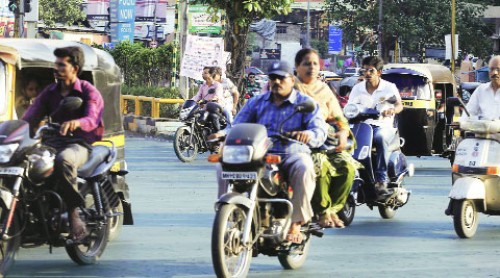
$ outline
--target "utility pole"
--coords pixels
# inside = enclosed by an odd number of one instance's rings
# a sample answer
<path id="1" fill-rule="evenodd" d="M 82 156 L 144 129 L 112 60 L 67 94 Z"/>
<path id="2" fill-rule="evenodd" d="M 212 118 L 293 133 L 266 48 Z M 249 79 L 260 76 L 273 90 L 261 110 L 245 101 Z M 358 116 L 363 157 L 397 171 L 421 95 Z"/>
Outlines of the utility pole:
<path id="1" fill-rule="evenodd" d="M 450 60 L 451 64 L 451 69 L 453 75 L 455 72 L 455 44 L 456 46 L 455 37 L 455 0 L 452 0 L 451 3 L 451 56 Z"/>
<path id="2" fill-rule="evenodd" d="M 179 53 L 180 61 L 179 65 L 182 65 L 182 61 L 186 45 L 186 41 L 188 32 L 188 14 L 187 16 L 188 8 L 188 1 L 180 1 L 180 18 L 179 22 L 180 27 L 179 34 Z M 179 90 L 182 97 L 186 99 L 190 99 L 189 92 L 189 81 L 188 77 L 183 76 L 179 76 Z M 180 67 L 179 70 L 180 73 Z"/>
<path id="3" fill-rule="evenodd" d="M 383 29 L 383 0 L 379 0 L 379 13 L 378 36 L 378 47 L 377 45 L 378 56 L 380 57 L 384 56 L 382 54 L 382 47 Z"/>
<path id="4" fill-rule="evenodd" d="M 306 35 L 305 48 L 310 48 L 310 0 L 308 0 L 307 3 L 307 10 L 306 27 Z"/>

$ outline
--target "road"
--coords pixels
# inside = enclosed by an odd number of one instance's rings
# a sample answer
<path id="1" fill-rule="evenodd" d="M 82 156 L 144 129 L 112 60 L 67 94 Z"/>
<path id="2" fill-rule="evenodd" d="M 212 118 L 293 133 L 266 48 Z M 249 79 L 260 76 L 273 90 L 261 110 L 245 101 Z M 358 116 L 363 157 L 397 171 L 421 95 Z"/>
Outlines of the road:
<path id="1" fill-rule="evenodd" d="M 214 277 L 211 261 L 210 250 L 211 227 L 214 215 L 213 206 L 216 194 L 214 166 L 206 162 L 206 154 L 189 165 L 178 161 L 173 151 L 171 142 L 162 142 L 128 137 L 126 154 L 130 172 L 127 177 L 131 192 L 135 225 L 124 227 L 119 238 L 109 244 L 99 263 L 93 266 L 79 267 L 70 260 L 63 248 L 56 248 L 50 255 L 48 247 L 21 250 L 9 277 Z M 382 220 L 377 211 L 371 211 L 365 206 L 357 207 L 355 219 L 350 227 L 343 229 L 328 229 L 323 238 L 314 238 L 309 259 L 301 270 L 289 271 L 282 270 L 277 258 L 262 256 L 253 259 L 249 277 L 482 277 L 500 277 L 499 253 L 500 229 L 499 218 L 480 215 L 480 225 L 475 238 L 466 240 L 459 239 L 453 229 L 452 219 L 444 215 L 448 200 L 447 196 L 451 183 L 449 162 L 439 158 L 410 158 L 416 167 L 416 175 L 406 180 L 407 188 L 413 191 L 410 202 L 398 211 L 394 219 Z"/>

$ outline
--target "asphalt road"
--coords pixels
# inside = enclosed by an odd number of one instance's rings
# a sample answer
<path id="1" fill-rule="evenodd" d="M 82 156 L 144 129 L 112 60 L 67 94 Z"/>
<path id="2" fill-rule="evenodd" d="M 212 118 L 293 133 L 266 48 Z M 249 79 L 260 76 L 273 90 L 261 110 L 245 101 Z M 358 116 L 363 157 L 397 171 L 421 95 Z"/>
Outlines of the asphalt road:
<path id="1" fill-rule="evenodd" d="M 51 255 L 47 246 L 21 250 L 9 277 L 214 277 L 210 254 L 211 228 L 214 215 L 213 206 L 216 194 L 214 166 L 206 162 L 206 154 L 190 164 L 184 164 L 178 161 L 172 149 L 172 143 L 147 140 L 140 138 L 127 138 L 126 154 L 130 172 L 127 179 L 130 186 L 135 225 L 124 227 L 119 238 L 109 244 L 98 264 L 84 267 L 75 265 L 66 254 L 64 248 L 56 248 Z M 323 238 L 314 238 L 308 260 L 302 269 L 292 271 L 284 271 L 276 258 L 261 255 L 252 261 L 249 277 L 487 277 L 500 277 L 499 253 L 500 229 L 499 218 L 480 215 L 480 225 L 475 237 L 467 240 L 459 239 L 454 232 L 452 219 L 443 214 L 448 202 L 447 195 L 451 185 L 449 162 L 439 158 L 410 158 L 416 167 L 416 175 L 406 180 L 407 188 L 413 191 L 409 203 L 398 211 L 394 219 L 384 220 L 380 217 L 377 210 L 371 211 L 365 206 L 357 207 L 355 219 L 350 227 L 343 229 L 328 229 Z"/>

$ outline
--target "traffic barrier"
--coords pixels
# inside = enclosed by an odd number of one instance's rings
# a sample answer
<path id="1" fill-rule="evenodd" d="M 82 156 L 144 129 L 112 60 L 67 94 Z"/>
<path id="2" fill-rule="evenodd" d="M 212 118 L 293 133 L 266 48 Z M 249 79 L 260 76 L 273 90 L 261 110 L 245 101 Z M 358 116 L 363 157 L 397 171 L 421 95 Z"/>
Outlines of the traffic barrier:
<path id="1" fill-rule="evenodd" d="M 134 116 L 141 116 L 142 108 L 142 102 L 151 102 L 151 118 L 160 118 L 160 104 L 180 104 L 184 103 L 185 99 L 166 99 L 150 97 L 143 96 L 121 95 L 121 109 L 124 114 L 128 113 L 128 101 L 134 101 L 135 105 L 134 110 Z"/>

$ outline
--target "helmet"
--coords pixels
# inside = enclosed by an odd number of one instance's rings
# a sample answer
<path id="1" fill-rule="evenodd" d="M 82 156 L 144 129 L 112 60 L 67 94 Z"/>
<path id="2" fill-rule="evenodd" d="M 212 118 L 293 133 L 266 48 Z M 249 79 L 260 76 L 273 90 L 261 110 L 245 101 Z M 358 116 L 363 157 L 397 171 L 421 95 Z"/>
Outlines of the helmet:
<path id="1" fill-rule="evenodd" d="M 32 153 L 27 156 L 29 164 L 27 170 L 27 176 L 30 181 L 36 184 L 39 184 L 52 175 L 54 168 L 54 164 L 55 156 L 53 152 L 46 148 L 37 149 Z"/>
<path id="2" fill-rule="evenodd" d="M 193 115 L 195 111 L 197 111 L 199 106 L 198 105 L 194 100 L 186 100 L 182 106 L 179 116 L 179 120 L 183 121 L 189 118 Z"/>

